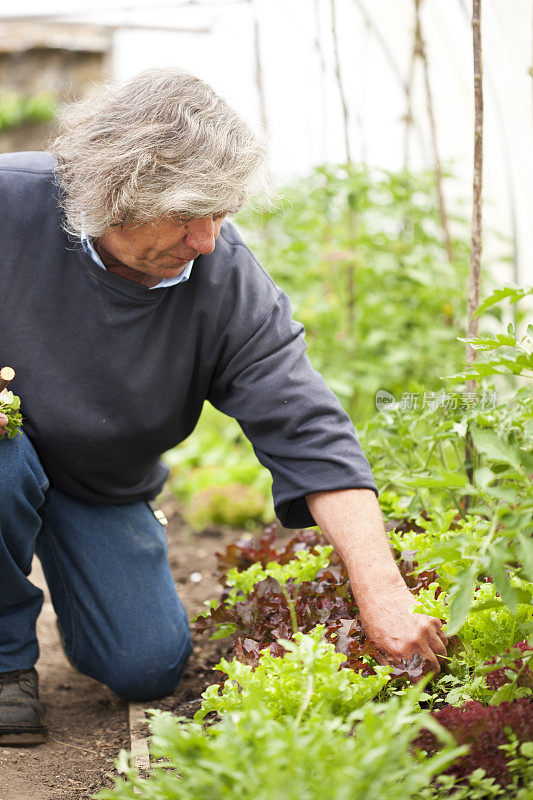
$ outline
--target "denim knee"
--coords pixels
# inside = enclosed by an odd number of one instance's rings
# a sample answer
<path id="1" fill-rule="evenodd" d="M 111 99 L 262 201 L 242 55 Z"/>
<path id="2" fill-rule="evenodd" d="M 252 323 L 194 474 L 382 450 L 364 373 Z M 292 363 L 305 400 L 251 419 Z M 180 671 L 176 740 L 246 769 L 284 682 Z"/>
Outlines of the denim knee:
<path id="1" fill-rule="evenodd" d="M 144 702 L 156 699 L 172 693 L 179 683 L 193 648 L 190 633 L 186 630 L 178 642 L 165 642 L 156 648 L 148 647 L 140 654 L 131 654 L 130 657 L 116 658 L 107 665 L 106 674 L 98 678 L 103 682 L 123 700 Z"/>

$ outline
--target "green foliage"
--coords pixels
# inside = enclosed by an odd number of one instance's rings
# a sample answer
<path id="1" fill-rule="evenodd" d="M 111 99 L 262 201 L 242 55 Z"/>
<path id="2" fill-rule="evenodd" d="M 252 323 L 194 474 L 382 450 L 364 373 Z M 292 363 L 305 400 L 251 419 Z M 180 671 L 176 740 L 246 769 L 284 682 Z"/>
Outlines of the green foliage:
<path id="1" fill-rule="evenodd" d="M 149 779 L 140 779 L 124 754 L 117 765 L 125 774 L 128 782 L 116 779 L 116 790 L 99 792 L 96 796 L 102 800 L 164 800 L 218 800 L 237 796 L 245 800 L 271 800 L 278 797 L 288 800 L 322 800 L 326 797 L 347 800 L 356 797 L 379 798 L 383 800 L 410 800 L 459 751 L 450 741 L 438 755 L 428 758 L 419 758 L 411 753 L 410 746 L 423 720 L 410 709 L 393 700 L 387 707 L 367 706 L 358 725 L 356 737 L 349 736 L 349 727 L 333 718 L 298 727 L 289 719 L 263 720 L 259 710 L 236 722 L 228 715 L 206 735 L 197 723 L 181 723 L 166 713 L 154 718 L 151 724 L 153 757 L 165 759 L 161 765 L 151 770 Z"/>
<path id="2" fill-rule="evenodd" d="M 178 447 L 165 454 L 165 461 L 170 469 L 169 488 L 185 505 L 184 517 L 191 526 L 200 530 L 211 524 L 246 527 L 263 522 L 270 522 L 274 517 L 273 503 L 270 491 L 271 474 L 259 464 L 251 446 L 236 422 L 206 404 L 200 421 L 193 435 Z"/>
<path id="3" fill-rule="evenodd" d="M 509 323 L 506 334 L 499 334 L 491 336 L 483 336 L 471 339 L 459 338 L 460 341 L 470 344 L 475 351 L 488 352 L 503 348 L 503 351 L 490 358 L 469 365 L 467 370 L 453 377 L 454 380 L 479 379 L 492 375 L 509 374 L 523 375 L 527 377 L 533 377 L 533 326 L 529 325 L 526 333 L 520 340 L 516 338 L 516 332 L 513 324 Z M 531 294 L 533 290 L 529 290 L 526 294 Z"/>
<path id="4" fill-rule="evenodd" d="M 8 391 L 0 397 L 0 412 L 6 415 L 8 422 L 4 429 L 10 439 L 14 438 L 17 434 L 22 435 L 21 427 L 22 423 L 22 416 L 19 410 L 20 408 L 20 398 L 12 393 L 11 391 Z"/>
<path id="5" fill-rule="evenodd" d="M 308 634 L 295 633 L 293 641 L 279 640 L 288 653 L 283 657 L 272 657 L 268 648 L 262 651 L 258 666 L 254 668 L 235 660 L 229 662 L 223 658 L 216 668 L 228 675 L 220 693 L 218 685 L 211 686 L 204 692 L 201 710 L 195 716 L 195 721 L 202 721 L 208 713 L 215 711 L 219 715 L 236 712 L 247 714 L 253 709 L 261 708 L 264 718 L 292 717 L 300 723 L 303 719 L 337 717 L 345 720 L 349 713 L 375 697 L 386 685 L 391 668 L 376 666 L 374 675 L 366 678 L 350 669 L 340 668 L 346 656 L 336 652 L 333 644 L 322 640 L 324 626 L 318 626 Z"/>
<path id="6" fill-rule="evenodd" d="M 439 587 L 448 593 L 451 606 L 447 613 L 451 620 L 450 633 L 455 633 L 460 629 L 470 612 L 474 588 L 478 593 L 472 609 L 480 608 L 480 598 L 484 597 L 485 609 L 489 602 L 495 610 L 509 609 L 509 613 L 514 613 L 518 603 L 527 604 L 531 602 L 533 591 L 527 566 L 523 567 L 518 560 L 522 551 L 529 552 L 531 542 L 523 542 L 521 536 L 514 540 L 515 531 L 508 532 L 501 523 L 497 528 L 495 522 L 478 515 L 467 515 L 457 521 L 457 509 L 449 509 L 444 512 L 437 512 L 428 520 L 418 516 L 414 521 L 417 527 L 424 528 L 423 532 L 409 531 L 403 534 L 392 532 L 391 537 L 396 550 L 413 550 L 417 552 L 418 571 L 429 568 L 437 569 Z M 489 575 L 493 576 L 494 584 L 483 583 L 483 577 Z M 439 604 L 444 601 L 439 596 Z"/>
<path id="7" fill-rule="evenodd" d="M 466 783 L 452 775 L 439 775 L 434 784 L 423 789 L 415 800 L 443 800 L 451 797 L 455 800 L 492 800 L 492 798 L 505 798 L 510 799 L 519 795 L 508 794 L 508 787 L 503 787 L 491 777 L 487 777 L 484 769 L 477 769 L 468 776 Z"/>
<path id="8" fill-rule="evenodd" d="M 531 601 L 533 586 L 515 579 L 511 581 L 515 590 L 520 590 L 520 596 L 525 602 L 518 602 L 513 611 L 502 602 L 493 583 L 480 583 L 471 600 L 471 605 L 458 632 L 459 637 L 469 656 L 474 656 L 477 661 L 485 660 L 501 653 L 512 646 L 517 642 L 528 638 L 533 629 L 533 608 Z M 415 611 L 436 616 L 449 622 L 451 613 L 447 593 L 441 592 L 435 600 L 435 591 L 439 588 L 437 583 L 433 583 L 427 589 L 423 589 L 418 593 Z"/>
<path id="9" fill-rule="evenodd" d="M 270 562 L 263 568 L 260 563 L 255 563 L 245 570 L 240 571 L 235 568 L 229 570 L 226 579 L 227 586 L 232 587 L 225 601 L 225 605 L 230 607 L 243 600 L 251 593 L 256 584 L 270 577 L 277 581 L 289 609 L 293 633 L 298 632 L 298 623 L 296 611 L 296 605 L 297 587 L 305 581 L 311 581 L 315 580 L 320 570 L 325 568 L 329 562 L 329 556 L 333 550 L 332 546 L 315 545 L 313 553 L 308 549 L 295 552 L 295 558 L 284 564 L 274 561 Z M 213 638 L 219 638 L 229 630 L 225 624 Z M 294 588 L 291 594 L 287 585 L 290 582 Z"/>
<path id="10" fill-rule="evenodd" d="M 501 288 L 495 289 L 478 307 L 472 316 L 479 316 L 491 307 L 505 299 L 510 299 L 510 303 L 514 304 L 525 297 L 531 294 L 532 290 L 531 288 L 526 288 L 522 289 L 511 285 Z"/>
<path id="11" fill-rule="evenodd" d="M 4 90 L 0 94 L 0 131 L 9 130 L 27 122 L 39 123 L 51 121 L 54 117 L 57 109 L 57 100 L 52 93 L 39 93 L 32 95 L 25 95 Z"/>
<path id="12" fill-rule="evenodd" d="M 460 368 L 464 352 L 455 339 L 464 329 L 468 267 L 468 246 L 466 234 L 454 240 L 455 261 L 450 265 L 443 250 L 433 173 L 393 173 L 356 165 L 328 165 L 316 168 L 308 177 L 280 191 L 283 200 L 276 209 L 247 211 L 239 216 L 237 222 L 260 260 L 293 301 L 295 317 L 305 324 L 311 359 L 355 420 L 365 419 L 373 409 L 376 390 L 386 387 L 392 394 L 417 388 L 440 389 L 440 376 Z M 431 351 L 423 345 L 431 329 Z M 455 230 L 461 229 L 460 220 L 456 220 Z"/>
<path id="13" fill-rule="evenodd" d="M 280 587 L 285 587 L 290 579 L 295 587 L 303 582 L 315 580 L 319 571 L 327 567 L 329 560 L 329 556 L 333 550 L 332 546 L 317 545 L 313 548 L 314 552 L 307 550 L 296 551 L 295 558 L 284 564 L 273 561 L 268 563 L 264 569 L 258 562 L 245 570 L 240 571 L 235 568 L 229 570 L 226 579 L 227 586 L 233 587 L 225 601 L 226 605 L 231 606 L 248 596 L 258 582 L 270 577 L 277 581 Z"/>
<path id="14" fill-rule="evenodd" d="M 220 709 L 221 720 L 205 729 L 198 723 L 177 719 L 167 712 L 155 712 L 150 726 L 152 735 L 150 750 L 153 758 L 158 759 L 147 778 L 141 779 L 123 750 L 116 765 L 126 778 L 115 778 L 115 789 L 98 792 L 99 800 L 217 800 L 237 796 L 246 800 L 271 800 L 278 797 L 288 800 L 322 800 L 326 797 L 347 800 L 357 797 L 402 800 L 418 797 L 418 793 L 465 749 L 455 747 L 453 740 L 429 715 L 418 710 L 418 697 L 422 687 L 412 687 L 403 698 L 392 698 L 387 704 L 367 703 L 343 719 L 335 714 L 339 702 L 344 712 L 347 703 L 342 690 L 349 692 L 352 685 L 347 677 L 335 671 L 314 639 L 304 646 L 302 641 L 282 662 L 299 650 L 299 667 L 292 672 L 293 685 L 299 690 L 299 706 L 280 696 L 277 706 L 272 700 L 279 692 L 270 693 L 267 682 L 253 697 L 247 693 L 238 710 Z M 425 725 L 441 739 L 443 746 L 438 754 L 428 757 L 414 749 L 412 743 Z M 298 679 L 298 671 L 308 669 L 304 677 L 315 676 L 322 698 L 322 714 L 312 713 L 314 689 L 300 693 L 306 683 Z"/>
<path id="15" fill-rule="evenodd" d="M 438 526 L 432 526 L 433 544 L 428 548 L 420 539 L 410 542 L 419 551 L 418 561 L 437 568 L 442 585 L 448 590 L 450 605 L 450 634 L 461 629 L 471 609 L 475 592 L 488 576 L 493 580 L 495 595 L 491 602 L 496 607 L 507 608 L 513 616 L 519 603 L 531 602 L 531 583 L 533 579 L 533 488 L 530 475 L 533 471 L 532 432 L 533 396 L 525 386 L 504 399 L 488 412 L 482 408 L 441 408 L 438 416 L 431 408 L 417 416 L 414 410 L 391 409 L 369 424 L 363 437 L 368 443 L 366 451 L 375 473 L 381 470 L 387 489 L 416 489 L 411 507 L 430 508 Z M 511 331 L 506 335 L 490 337 L 490 353 L 505 348 L 505 355 L 497 354 L 484 363 L 490 376 L 505 363 L 507 372 L 527 379 L 531 357 Z M 504 296 L 516 301 L 532 290 L 516 291 L 508 288 L 487 299 L 486 307 L 494 305 Z M 474 446 L 465 457 L 465 437 L 468 432 Z M 466 372 L 468 376 L 482 373 L 481 363 Z M 469 497 L 471 515 L 464 514 L 464 497 Z M 487 348 L 487 336 L 474 341 Z M 460 524 L 453 520 L 459 513 L 464 518 Z M 428 529 L 423 520 L 417 519 L 418 526 Z"/>
<path id="16" fill-rule="evenodd" d="M 530 800 L 533 796 L 533 741 L 528 741 L 520 743 L 517 736 L 511 733 L 508 736 L 509 740 L 509 744 L 500 746 L 507 754 L 507 765 L 511 774 L 511 785 L 505 788 L 509 791 L 509 797 L 516 796 L 517 800 Z M 521 785 L 525 789 L 519 789 Z"/>
<path id="17" fill-rule="evenodd" d="M 230 483 L 223 486 L 212 486 L 199 491 L 195 496 L 193 501 L 185 509 L 183 515 L 185 522 L 196 530 L 202 530 L 211 525 L 231 526 L 241 528 L 256 527 L 258 522 L 265 522 L 270 520 L 270 514 L 265 520 L 265 507 L 268 507 L 263 494 L 251 486 L 239 483 Z"/>

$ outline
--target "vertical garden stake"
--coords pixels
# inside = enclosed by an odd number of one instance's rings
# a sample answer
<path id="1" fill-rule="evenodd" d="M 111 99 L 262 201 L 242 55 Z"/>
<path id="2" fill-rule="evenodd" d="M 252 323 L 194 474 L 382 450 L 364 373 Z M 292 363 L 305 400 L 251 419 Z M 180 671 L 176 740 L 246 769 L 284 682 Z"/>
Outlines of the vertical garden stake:
<path id="1" fill-rule="evenodd" d="M 445 248 L 449 262 L 453 261 L 453 254 L 448 217 L 443 187 L 443 174 L 438 145 L 436 124 L 429 72 L 429 65 L 422 30 L 420 11 L 422 0 L 414 0 L 415 14 L 415 56 L 419 57 L 422 63 L 426 98 L 426 104 L 435 171 L 438 202 Z"/>
<path id="2" fill-rule="evenodd" d="M 472 234 L 471 232 L 470 275 L 467 312 L 467 338 L 474 338 L 478 335 L 479 317 L 472 316 L 479 304 L 479 296 L 481 269 L 482 237 L 482 178 L 483 156 L 483 98 L 480 14 L 481 0 L 473 0 L 473 15 L 472 19 L 473 35 L 475 111 L 474 156 Z M 466 348 L 466 362 L 471 363 L 476 360 L 477 352 L 467 343 Z M 468 380 L 466 386 L 467 391 L 475 391 L 477 385 L 475 380 Z"/>
<path id="3" fill-rule="evenodd" d="M 475 103 L 473 198 L 470 264 L 470 276 L 467 306 L 467 338 L 474 338 L 478 336 L 479 318 L 473 316 L 479 304 L 479 295 L 481 271 L 482 231 L 482 178 L 483 156 L 483 96 L 481 30 L 480 24 L 481 8 L 481 0 L 473 0 L 472 26 L 473 30 L 474 91 Z M 465 440 L 468 478 L 472 482 L 473 477 L 475 451 L 471 434 L 467 432 Z M 466 361 L 467 365 L 476 361 L 477 352 L 467 342 L 466 347 Z M 477 383 L 475 379 L 466 380 L 465 386 L 466 392 L 477 392 Z M 470 503 L 468 495 L 465 499 L 465 511 Z"/>
<path id="4" fill-rule="evenodd" d="M 324 164 L 328 161 L 327 154 L 328 131 L 327 124 L 328 120 L 327 105 L 326 100 L 327 96 L 326 75 L 327 77 L 325 57 L 322 46 L 321 35 L 320 12 L 320 5 L 319 0 L 314 0 L 314 17 L 315 25 L 314 46 L 317 53 L 319 63 L 320 73 L 321 123 L 322 121 L 321 139 L 322 160 Z"/>
<path id="5" fill-rule="evenodd" d="M 249 0 L 250 9 L 252 14 L 254 47 L 255 67 L 255 79 L 259 105 L 260 118 L 265 137 L 269 132 L 268 118 L 266 108 L 266 103 L 264 89 L 262 59 L 261 53 L 260 38 L 259 21 L 256 9 L 254 5 L 254 0 Z"/>
<path id="6" fill-rule="evenodd" d="M 344 89 L 341 72 L 336 15 L 335 0 L 330 0 L 331 22 L 331 29 L 335 61 L 335 72 L 343 113 L 346 160 L 348 167 L 352 164 L 349 131 L 349 119 L 348 106 Z M 352 256 L 346 264 L 347 270 L 347 326 L 350 335 L 354 336 L 355 318 L 355 264 Z M 355 210 L 349 206 L 347 210 L 348 233 L 350 242 L 355 241 L 355 229 L 356 225 Z"/>
<path id="7" fill-rule="evenodd" d="M 340 97 L 343 114 L 346 161 L 349 165 L 352 163 L 349 132 L 349 117 L 348 106 L 342 80 L 341 71 L 339 50 L 336 17 L 335 0 L 330 0 L 331 22 L 331 29 L 333 44 L 335 63 L 335 73 Z"/>

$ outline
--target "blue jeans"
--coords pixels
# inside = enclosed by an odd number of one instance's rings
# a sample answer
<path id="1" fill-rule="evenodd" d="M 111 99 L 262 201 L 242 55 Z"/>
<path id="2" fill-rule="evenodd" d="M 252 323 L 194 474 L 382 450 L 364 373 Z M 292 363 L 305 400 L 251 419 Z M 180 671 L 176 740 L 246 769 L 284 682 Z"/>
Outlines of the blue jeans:
<path id="1" fill-rule="evenodd" d="M 34 550 L 41 561 L 55 610 L 64 634 L 65 651 L 81 672 L 104 683 L 123 699 L 145 701 L 169 694 L 177 686 L 192 648 L 186 613 L 177 593 L 168 562 L 165 531 L 145 502 L 110 506 L 88 504 L 49 486 L 44 470 L 28 437 L 24 435 L 11 440 L 0 438 L 0 672 L 32 668 L 40 654 L 34 627 L 43 602 L 43 593 L 28 580 Z"/>

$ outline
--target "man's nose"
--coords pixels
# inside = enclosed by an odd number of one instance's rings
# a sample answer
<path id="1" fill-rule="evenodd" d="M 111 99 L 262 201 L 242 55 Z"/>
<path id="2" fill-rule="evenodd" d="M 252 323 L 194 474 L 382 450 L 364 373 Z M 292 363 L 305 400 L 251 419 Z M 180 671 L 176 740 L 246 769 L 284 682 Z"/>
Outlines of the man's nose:
<path id="1" fill-rule="evenodd" d="M 215 224 L 212 217 L 205 217 L 191 220 L 187 223 L 186 229 L 187 233 L 186 238 L 186 243 L 200 254 L 208 255 L 214 250 L 216 238 L 215 233 Z"/>

